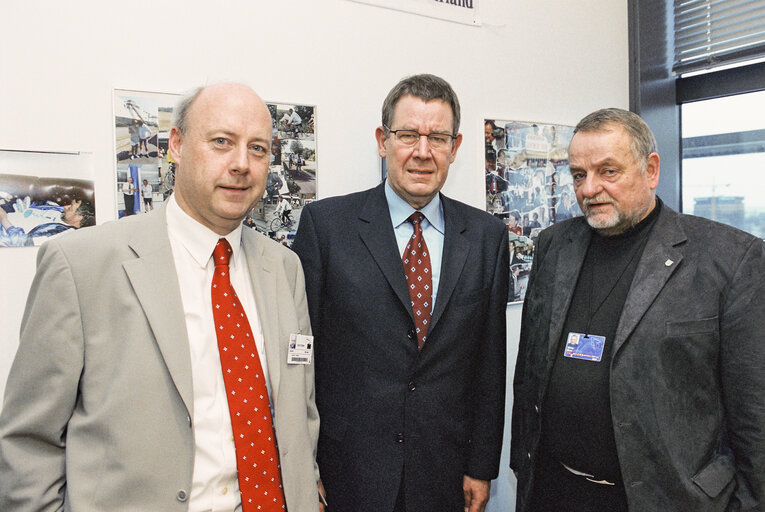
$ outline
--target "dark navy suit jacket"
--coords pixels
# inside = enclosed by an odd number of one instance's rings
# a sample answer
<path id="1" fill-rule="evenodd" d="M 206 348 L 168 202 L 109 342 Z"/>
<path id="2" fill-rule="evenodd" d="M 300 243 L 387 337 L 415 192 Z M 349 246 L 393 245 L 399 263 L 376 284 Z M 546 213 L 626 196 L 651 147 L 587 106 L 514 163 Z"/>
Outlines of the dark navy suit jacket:
<path id="1" fill-rule="evenodd" d="M 463 511 L 462 475 L 488 480 L 497 477 L 502 441 L 505 393 L 506 346 L 505 319 L 509 258 L 507 230 L 502 222 L 484 212 L 442 196 L 445 232 L 439 287 L 427 340 L 422 350 L 418 352 L 405 276 L 382 185 L 364 192 L 318 201 L 304 208 L 293 247 L 304 265 L 309 308 L 315 340 L 316 374 L 316 398 L 321 420 L 318 462 L 332 512 L 376 512 L 393 510 L 400 483 L 405 478 L 407 510 L 422 512 Z"/>

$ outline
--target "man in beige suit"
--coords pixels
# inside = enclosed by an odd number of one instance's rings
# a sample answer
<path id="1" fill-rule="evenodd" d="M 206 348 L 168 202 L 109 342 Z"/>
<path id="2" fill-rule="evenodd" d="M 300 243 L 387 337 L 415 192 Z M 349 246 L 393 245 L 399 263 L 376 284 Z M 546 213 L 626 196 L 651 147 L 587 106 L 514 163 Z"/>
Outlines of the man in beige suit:
<path id="1" fill-rule="evenodd" d="M 213 272 L 212 249 L 225 238 L 231 247 L 230 281 L 247 315 L 270 397 L 285 506 L 291 512 L 318 511 L 321 488 L 315 457 L 319 421 L 314 401 L 313 364 L 290 364 L 290 335 L 310 335 L 302 269 L 297 257 L 287 249 L 242 226 L 241 221 L 265 191 L 271 142 L 271 117 L 264 103 L 250 88 L 239 84 L 220 84 L 198 90 L 179 104 L 169 142 L 171 156 L 178 164 L 175 192 L 165 207 L 143 215 L 80 231 L 45 244 L 38 254 L 38 267 L 22 322 L 20 346 L 9 377 L 0 422 L 0 510 L 150 511 L 261 510 L 259 504 L 240 498 L 239 445 L 235 445 L 217 340 L 210 292 Z"/>

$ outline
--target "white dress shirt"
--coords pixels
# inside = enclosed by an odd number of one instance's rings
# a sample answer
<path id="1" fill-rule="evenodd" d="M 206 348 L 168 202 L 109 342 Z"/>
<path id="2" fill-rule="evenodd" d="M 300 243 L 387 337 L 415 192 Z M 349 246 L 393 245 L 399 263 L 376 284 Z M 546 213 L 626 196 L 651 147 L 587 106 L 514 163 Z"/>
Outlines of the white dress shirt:
<path id="1" fill-rule="evenodd" d="M 179 282 L 190 351 L 193 392 L 194 464 L 189 506 L 189 512 L 228 512 L 242 510 L 237 475 L 235 448 L 212 313 L 211 290 L 213 271 L 212 253 L 220 236 L 190 217 L 171 196 L 166 206 L 169 238 Z M 245 256 L 241 246 L 242 224 L 225 236 L 233 250 L 229 273 L 232 284 L 245 310 L 254 337 L 268 387 L 269 399 L 271 395 L 263 336 L 256 307 L 252 284 Z"/>

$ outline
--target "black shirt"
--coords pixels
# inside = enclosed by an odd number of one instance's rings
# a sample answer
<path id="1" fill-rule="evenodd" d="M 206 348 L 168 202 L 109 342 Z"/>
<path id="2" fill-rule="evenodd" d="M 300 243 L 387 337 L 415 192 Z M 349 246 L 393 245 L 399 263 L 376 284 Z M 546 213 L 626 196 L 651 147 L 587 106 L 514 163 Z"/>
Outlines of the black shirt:
<path id="1" fill-rule="evenodd" d="M 593 475 L 595 480 L 606 480 L 621 486 L 622 482 L 611 417 L 609 383 L 613 343 L 620 316 L 648 236 L 663 205 L 657 197 L 655 207 L 649 215 L 634 227 L 621 234 L 608 237 L 602 236 L 593 230 L 590 244 L 581 269 L 556 353 L 556 357 L 542 410 L 542 429 L 541 458 L 550 461 L 558 461 L 576 470 Z M 601 361 L 597 362 L 563 356 L 570 332 L 606 337 Z"/>

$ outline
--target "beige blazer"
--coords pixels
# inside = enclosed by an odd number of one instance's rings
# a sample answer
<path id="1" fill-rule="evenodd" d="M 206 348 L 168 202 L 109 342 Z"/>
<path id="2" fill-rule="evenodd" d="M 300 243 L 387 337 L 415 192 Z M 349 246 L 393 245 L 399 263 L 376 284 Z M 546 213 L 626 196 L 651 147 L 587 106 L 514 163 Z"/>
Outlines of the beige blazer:
<path id="1" fill-rule="evenodd" d="M 147 214 L 79 231 L 46 243 L 38 253 L 38 267 L 22 322 L 20 346 L 10 373 L 0 421 L 0 508 L 3 512 L 48 510 L 101 511 L 186 511 L 193 471 L 193 395 L 188 342 L 177 277 L 169 244 L 164 208 Z M 319 422 L 314 400 L 314 366 L 287 365 L 288 342 L 290 333 L 310 333 L 302 269 L 297 257 L 284 247 L 247 228 L 242 237 L 265 341 L 286 500 L 290 512 L 318 511 L 315 456 Z"/>

